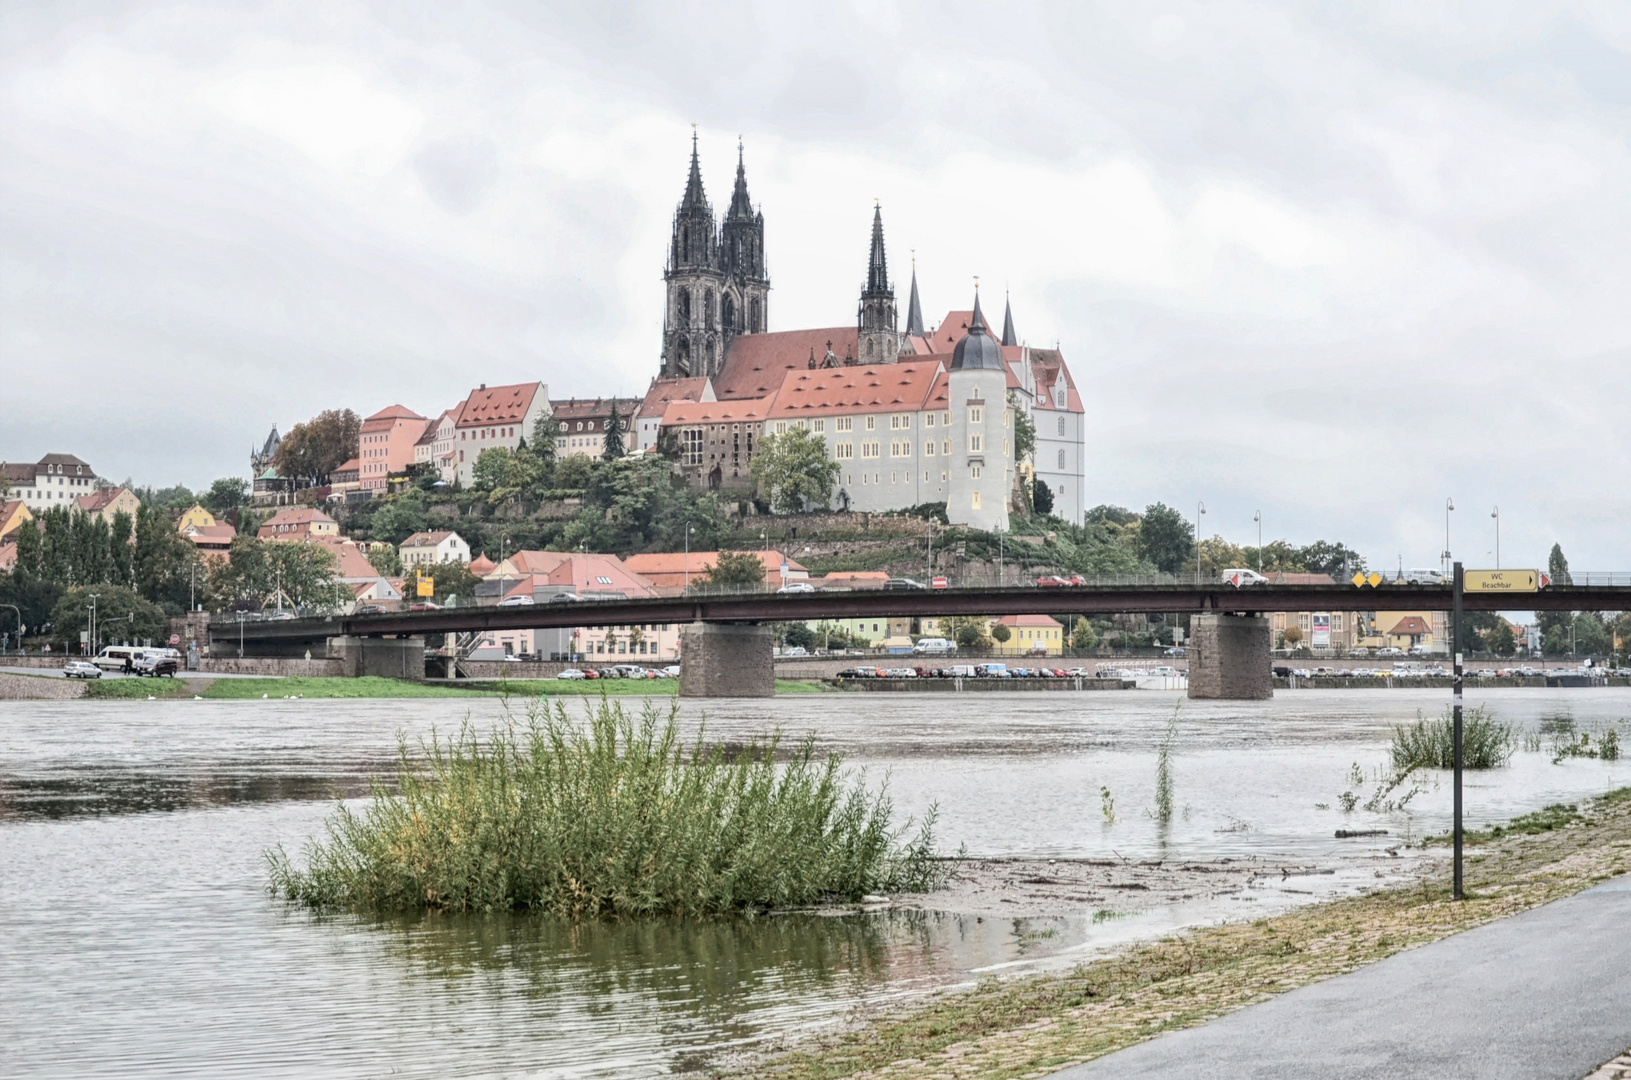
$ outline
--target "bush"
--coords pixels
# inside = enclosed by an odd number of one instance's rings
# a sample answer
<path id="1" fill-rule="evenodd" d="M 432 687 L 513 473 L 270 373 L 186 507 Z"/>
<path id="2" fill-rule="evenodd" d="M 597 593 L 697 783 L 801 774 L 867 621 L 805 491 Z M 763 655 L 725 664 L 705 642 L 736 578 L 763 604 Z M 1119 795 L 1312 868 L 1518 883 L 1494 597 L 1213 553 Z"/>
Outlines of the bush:
<path id="1" fill-rule="evenodd" d="M 1392 765 L 1397 776 L 1416 768 L 1453 769 L 1453 715 L 1447 710 L 1442 716 L 1424 720 L 1418 711 L 1418 721 L 1407 727 L 1400 725 L 1394 727 L 1391 749 Z M 1513 754 L 1517 741 L 1513 726 L 1495 720 L 1482 705 L 1463 712 L 1463 766 L 1470 769 L 1488 769 L 1504 766 Z"/>
<path id="2" fill-rule="evenodd" d="M 272 892 L 315 907 L 376 911 L 427 909 L 537 911 L 572 917 L 718 913 L 934 887 L 950 867 L 932 856 L 932 810 L 911 843 L 899 847 L 886 794 L 867 790 L 863 776 L 847 783 L 837 755 L 818 758 L 808 740 L 782 765 L 776 765 L 777 738 L 733 751 L 681 744 L 675 705 L 663 723 L 649 701 L 637 722 L 603 697 L 582 726 L 570 722 L 563 705 L 536 704 L 523 722 L 497 728 L 483 743 L 468 726 L 444 744 L 432 736 L 422 765 L 412 761 L 404 742 L 396 791 L 376 784 L 373 803 L 359 814 L 341 806 L 326 823 L 327 841 L 309 840 L 302 870 L 280 848 L 267 852 Z"/>

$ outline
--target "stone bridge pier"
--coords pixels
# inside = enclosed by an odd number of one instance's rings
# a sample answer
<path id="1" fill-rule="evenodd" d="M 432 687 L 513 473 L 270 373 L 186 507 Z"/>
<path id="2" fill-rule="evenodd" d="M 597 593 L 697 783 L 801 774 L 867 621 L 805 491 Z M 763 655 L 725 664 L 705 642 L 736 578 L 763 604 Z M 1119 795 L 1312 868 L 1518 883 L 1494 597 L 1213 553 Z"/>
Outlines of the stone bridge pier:
<path id="1" fill-rule="evenodd" d="M 707 623 L 697 622 L 680 628 L 680 674 L 678 692 L 681 697 L 772 697 L 774 692 L 773 637 L 770 627 L 752 624 Z"/>
<path id="2" fill-rule="evenodd" d="M 1195 699 L 1260 700 L 1273 698 L 1270 621 L 1265 615 L 1210 613 L 1192 616 L 1188 660 L 1188 698 Z"/>
<path id="3" fill-rule="evenodd" d="M 425 679 L 425 640 L 423 636 L 381 637 L 341 636 L 328 638 L 328 657 L 342 661 L 344 675 L 350 677 L 368 676 L 418 681 Z"/>

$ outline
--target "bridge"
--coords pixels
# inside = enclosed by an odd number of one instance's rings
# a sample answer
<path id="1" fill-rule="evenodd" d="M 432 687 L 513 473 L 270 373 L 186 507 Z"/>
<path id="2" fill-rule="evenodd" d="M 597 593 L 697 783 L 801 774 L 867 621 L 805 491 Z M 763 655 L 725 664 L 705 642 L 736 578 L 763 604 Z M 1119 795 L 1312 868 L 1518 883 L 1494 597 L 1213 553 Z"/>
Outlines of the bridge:
<path id="1" fill-rule="evenodd" d="M 295 656 L 307 651 L 340 657 L 353 674 L 424 677 L 424 635 L 513 630 L 660 624 L 680 624 L 684 658 L 680 692 L 688 696 L 761 696 L 772 691 L 770 623 L 827 619 L 1027 614 L 1060 615 L 1139 614 L 1191 614 L 1191 696 L 1238 698 L 1267 697 L 1272 693 L 1269 668 L 1270 636 L 1266 612 L 1451 611 L 1455 603 L 1451 586 L 1386 582 L 1376 587 L 1168 582 L 1116 582 L 1054 587 L 832 590 L 793 594 L 761 590 L 499 606 L 484 606 L 272 620 L 215 620 L 210 623 L 211 652 L 243 649 L 246 656 Z M 1631 575 L 1579 575 L 1573 583 L 1527 593 L 1465 592 L 1463 610 L 1605 611 L 1631 609 Z"/>

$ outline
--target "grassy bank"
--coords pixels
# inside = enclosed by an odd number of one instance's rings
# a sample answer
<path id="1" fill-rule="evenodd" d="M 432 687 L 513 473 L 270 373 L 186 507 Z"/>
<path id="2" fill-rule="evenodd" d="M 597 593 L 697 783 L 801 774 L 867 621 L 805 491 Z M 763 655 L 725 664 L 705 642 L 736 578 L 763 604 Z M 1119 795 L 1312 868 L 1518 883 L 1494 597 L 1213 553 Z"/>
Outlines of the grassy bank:
<path id="1" fill-rule="evenodd" d="M 760 1064 L 723 1074 L 775 1077 L 779 1080 L 834 1080 L 841 1077 L 940 1078 L 1008 1078 L 1032 1075 L 1094 1058 L 1170 1030 L 1192 1026 L 1296 987 L 1349 971 L 1412 947 L 1570 895 L 1612 876 L 1631 872 L 1631 787 L 1573 807 L 1557 808 L 1472 837 L 1467 866 L 1468 900 L 1451 901 L 1446 872 L 1425 883 L 1310 907 L 1258 922 L 1208 928 L 1141 945 L 1063 974 L 987 982 L 875 1017 Z"/>
<path id="2" fill-rule="evenodd" d="M 250 700 L 296 697 L 315 699 L 428 698 L 513 696 L 517 697 L 562 696 L 636 696 L 669 697 L 676 691 L 673 680 L 514 680 L 472 681 L 455 684 L 421 683 L 373 677 L 202 678 L 108 679 L 86 682 L 84 697 L 101 700 L 202 697 L 208 700 Z M 818 682 L 777 680 L 775 686 L 777 694 L 822 692 L 830 688 Z"/>
<path id="3" fill-rule="evenodd" d="M 837 755 L 817 756 L 810 741 L 780 761 L 776 738 L 737 747 L 682 742 L 676 702 L 664 713 L 649 699 L 637 718 L 619 702 L 603 699 L 577 723 L 562 703 L 534 702 L 524 717 L 510 716 L 483 739 L 469 726 L 445 742 L 432 736 L 412 755 L 404 743 L 394 791 L 376 784 L 371 802 L 359 814 L 339 806 L 325 824 L 325 838 L 307 843 L 301 867 L 279 848 L 267 853 L 272 892 L 313 907 L 378 912 L 432 909 L 463 911 L 522 910 L 576 917 L 712 914 L 860 898 L 875 891 L 925 891 L 943 880 L 948 864 L 932 856 L 932 811 L 911 842 L 901 846 L 887 796 L 844 774 Z"/>

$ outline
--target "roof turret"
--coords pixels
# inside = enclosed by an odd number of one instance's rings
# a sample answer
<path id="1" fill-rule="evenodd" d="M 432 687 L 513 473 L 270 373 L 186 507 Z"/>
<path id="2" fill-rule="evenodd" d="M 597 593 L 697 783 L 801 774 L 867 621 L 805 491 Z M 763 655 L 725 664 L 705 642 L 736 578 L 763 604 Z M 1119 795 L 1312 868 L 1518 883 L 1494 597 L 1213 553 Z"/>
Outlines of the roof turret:
<path id="1" fill-rule="evenodd" d="M 1018 346 L 1018 342 L 1011 311 L 1011 305 L 1005 294 L 1005 308 L 1004 323 L 1001 340 L 1001 344 L 1005 346 Z"/>
<path id="2" fill-rule="evenodd" d="M 985 324 L 977 292 L 975 303 L 967 335 L 956 344 L 949 370 L 953 371 L 975 369 L 1003 371 L 1000 344 L 989 333 Z"/>
<path id="3" fill-rule="evenodd" d="M 914 256 L 912 272 L 909 305 L 907 317 L 906 334 L 910 336 L 922 337 L 926 336 L 923 323 L 921 307 L 915 271 L 915 258 Z"/>
<path id="4" fill-rule="evenodd" d="M 755 214 L 752 208 L 745 179 L 745 172 L 743 158 L 743 143 L 739 140 L 739 157 L 732 199 L 725 220 L 736 220 L 751 221 L 755 220 Z"/>
<path id="5" fill-rule="evenodd" d="M 708 207 L 700 171 L 697 135 L 694 129 L 693 134 L 693 150 L 686 189 L 681 204 L 681 210 Z"/>

